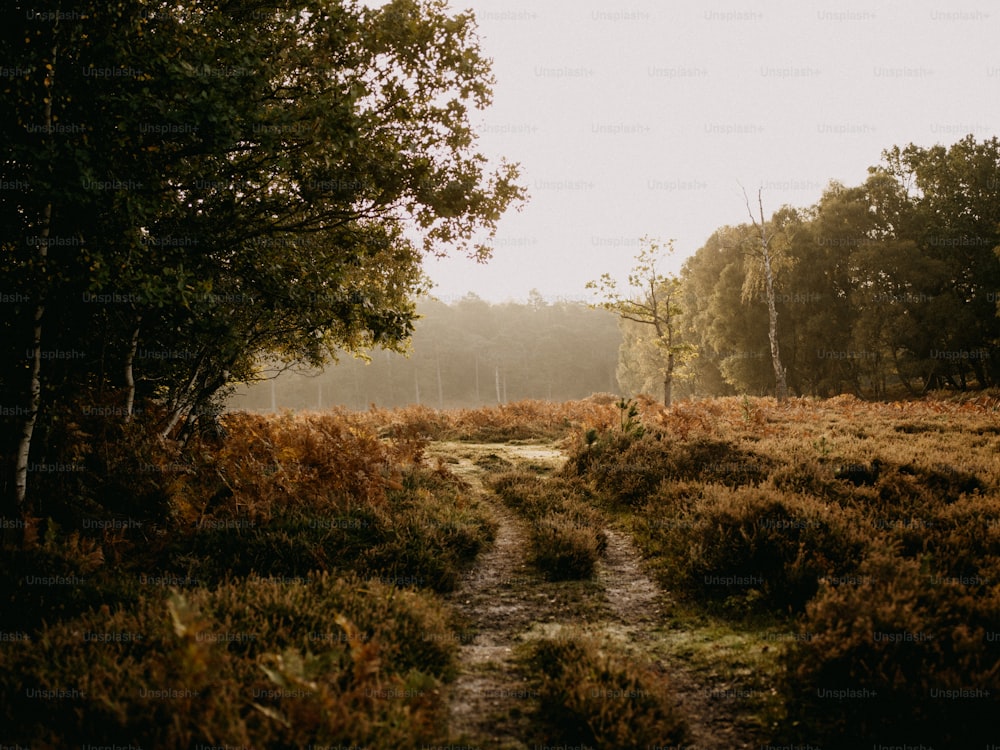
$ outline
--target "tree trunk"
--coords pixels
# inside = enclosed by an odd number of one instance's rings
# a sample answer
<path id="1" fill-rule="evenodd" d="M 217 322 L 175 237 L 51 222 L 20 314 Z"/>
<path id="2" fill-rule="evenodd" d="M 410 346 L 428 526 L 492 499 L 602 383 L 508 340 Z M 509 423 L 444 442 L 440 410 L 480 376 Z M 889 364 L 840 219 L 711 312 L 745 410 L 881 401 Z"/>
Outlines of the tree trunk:
<path id="1" fill-rule="evenodd" d="M 985 370 L 980 360 L 972 360 L 970 363 L 970 367 L 975 377 L 979 389 L 983 389 L 988 387 L 988 383 Z"/>
<path id="2" fill-rule="evenodd" d="M 763 263 L 765 274 L 765 281 L 769 318 L 769 338 L 772 362 L 776 379 L 776 396 L 779 403 L 785 402 L 789 396 L 786 381 L 786 371 L 781 362 L 777 332 L 777 314 L 775 302 L 773 272 L 771 264 L 770 250 L 766 247 L 762 247 L 763 255 Z M 764 231 L 762 226 L 762 237 Z"/>
<path id="3" fill-rule="evenodd" d="M 166 440 L 180 421 L 185 418 L 193 405 L 193 400 L 196 395 L 196 388 L 206 356 L 203 351 L 187 384 L 174 398 L 171 405 L 168 420 L 165 428 L 161 431 L 159 436 L 161 440 Z M 275 406 L 275 399 L 274 380 L 271 380 L 271 389 L 272 410 L 276 411 Z"/>
<path id="4" fill-rule="evenodd" d="M 185 415 L 186 411 L 184 407 L 177 407 L 172 413 L 165 428 L 161 432 L 159 437 L 162 441 L 168 439 L 170 435 L 181 420 Z"/>
<path id="5" fill-rule="evenodd" d="M 669 408 L 672 402 L 672 381 L 674 366 L 674 356 L 672 352 L 668 352 L 667 361 L 667 367 L 665 371 L 664 379 L 663 383 L 664 395 L 663 399 L 664 407 Z"/>
<path id="6" fill-rule="evenodd" d="M 27 494 L 27 479 L 31 442 L 41 403 L 41 383 L 40 379 L 41 363 L 42 322 L 45 308 L 43 295 L 39 291 L 39 298 L 35 308 L 32 341 L 32 359 L 28 405 L 16 456 L 15 481 L 16 503 L 19 511 L 24 513 Z M 52 208 L 49 202 L 45 207 L 41 235 L 43 240 L 39 245 L 38 254 L 43 266 L 47 253 L 47 244 L 44 240 L 49 236 Z"/>
<path id="7" fill-rule="evenodd" d="M 475 382 L 476 404 L 477 407 L 482 405 L 480 390 L 480 388 L 479 357 L 478 359 L 478 355 L 475 360 Z"/>
<path id="8" fill-rule="evenodd" d="M 939 379 L 937 373 L 937 364 L 933 364 L 930 370 L 927 374 L 922 390 L 921 395 L 925 395 L 930 392 L 930 391 L 939 387 Z"/>
<path id="9" fill-rule="evenodd" d="M 34 316 L 32 338 L 32 360 L 30 376 L 28 407 L 16 455 L 15 474 L 15 497 L 18 510 L 23 513 L 27 496 L 27 480 L 29 459 L 32 437 L 41 405 L 41 358 L 42 324 L 45 308 L 44 291 L 40 286 Z M 38 245 L 39 270 L 44 274 L 47 257 L 47 240 L 50 234 L 52 218 L 52 204 L 50 200 L 44 207 L 40 235 L 42 240 Z M 53 130 L 52 108 L 53 86 L 57 54 L 57 45 L 53 42 L 51 67 L 47 81 L 48 94 L 44 101 L 44 117 L 46 133 L 51 134 Z"/>
<path id="10" fill-rule="evenodd" d="M 182 419 L 178 439 L 181 449 L 186 448 L 189 441 L 200 429 L 207 429 L 217 422 L 215 411 L 209 409 L 212 397 L 229 383 L 230 372 L 228 367 L 224 367 L 219 375 L 211 376 L 206 373 L 200 383 L 196 383 L 192 394 L 187 400 L 187 406 L 180 415 Z"/>
<path id="11" fill-rule="evenodd" d="M 129 423 L 133 417 L 133 413 L 135 397 L 135 383 L 133 365 L 137 349 L 139 339 L 141 319 L 141 314 L 137 319 L 130 343 L 130 347 L 125 359 L 125 382 L 127 391 L 125 408 L 124 413 L 124 422 Z"/>
<path id="12" fill-rule="evenodd" d="M 903 385 L 911 397 L 915 398 L 919 395 L 910 382 L 908 378 L 903 376 L 895 347 L 893 347 L 891 351 L 892 355 L 894 370 L 898 379 Z M 885 379 L 883 374 L 883 383 Z"/>
<path id="13" fill-rule="evenodd" d="M 436 369 L 439 409 L 444 410 L 443 401 L 443 387 L 440 362 L 440 355 L 436 353 Z"/>
<path id="14" fill-rule="evenodd" d="M 772 239 L 768 235 L 762 200 L 762 191 L 758 190 L 759 224 L 750 207 L 749 199 L 744 189 L 744 195 L 749 215 L 753 224 L 760 236 L 760 251 L 765 280 L 765 287 L 769 317 L 769 338 L 772 362 L 776 380 L 776 398 L 780 404 L 788 399 L 788 390 L 786 382 L 786 371 L 781 362 L 777 333 L 777 314 L 775 302 L 774 283 L 774 277 L 770 244 Z"/>

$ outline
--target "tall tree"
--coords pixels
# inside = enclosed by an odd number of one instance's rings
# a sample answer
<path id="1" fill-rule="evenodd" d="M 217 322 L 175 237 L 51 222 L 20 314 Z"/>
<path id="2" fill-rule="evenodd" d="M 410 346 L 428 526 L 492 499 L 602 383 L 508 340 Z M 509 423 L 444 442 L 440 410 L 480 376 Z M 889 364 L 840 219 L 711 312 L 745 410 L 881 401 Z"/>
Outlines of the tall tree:
<path id="1" fill-rule="evenodd" d="M 9 488 L 19 434 L 28 454 L 60 450 L 49 426 L 90 404 L 127 422 L 141 409 L 163 435 L 184 437 L 231 383 L 253 378 L 262 354 L 316 365 L 339 351 L 401 346 L 412 330 L 414 295 L 426 285 L 420 267 L 423 255 L 458 251 L 485 260 L 490 249 L 475 238 L 491 235 L 502 212 L 524 197 L 513 164 L 491 164 L 478 152 L 470 114 L 491 100 L 490 61 L 480 53 L 473 15 L 450 12 L 442 0 L 395 0 L 373 9 L 345 0 L 234 0 L 215 4 L 129 0 L 77 2 L 72 11 L 14 0 L 0 9 L 0 60 L 18 75 L 4 76 L 0 108 L 0 184 L 25 186 L 25 190 L 0 190 L 0 293 L 18 301 L 3 319 L 16 356 L 0 366 L 2 403 L 20 405 L 4 413 Z M 41 351 L 39 368 L 25 367 L 24 350 Z"/>
<path id="2" fill-rule="evenodd" d="M 697 354 L 682 365 L 687 379 L 692 385 L 693 392 L 702 395 L 731 395 L 735 393 L 734 385 L 723 375 L 723 361 L 733 346 L 720 335 L 721 314 L 728 314 L 729 304 L 723 301 L 733 299 L 719 285 L 722 274 L 731 266 L 742 263 L 742 256 L 723 240 L 728 231 L 720 230 L 713 233 L 701 248 L 685 261 L 681 271 L 682 287 L 681 306 L 685 313 L 681 321 L 682 336 L 696 348 Z M 739 298 L 739 285 L 734 298 Z"/>
<path id="3" fill-rule="evenodd" d="M 787 244 L 787 237 L 783 236 L 775 221 L 769 222 L 765 220 L 762 197 L 762 188 L 757 191 L 757 217 L 751 207 L 749 197 L 744 189 L 746 208 L 757 236 L 757 239 L 749 253 L 759 261 L 768 312 L 768 336 L 770 347 L 771 359 L 775 377 L 775 393 L 779 403 L 787 400 L 788 394 L 786 379 L 786 369 L 782 363 L 778 335 L 778 316 L 775 298 L 775 270 L 776 258 L 781 255 Z M 748 275 L 747 291 L 754 291 L 753 275 Z"/>
<path id="4" fill-rule="evenodd" d="M 996 314 L 996 292 L 1000 287 L 1000 262 L 995 251 L 1000 247 L 1000 139 L 995 137 L 978 142 L 970 135 L 950 146 L 937 145 L 927 148 L 911 144 L 903 148 L 895 147 L 884 152 L 882 164 L 870 171 L 890 178 L 908 198 L 904 210 L 896 209 L 897 239 L 912 241 L 927 264 L 939 268 L 935 274 L 940 281 L 925 294 L 927 317 L 937 330 L 920 355 L 926 360 L 927 387 L 946 384 L 961 388 L 974 379 L 981 388 L 995 383 L 1000 375 L 1000 321 Z"/>
<path id="5" fill-rule="evenodd" d="M 789 275 L 789 288 L 795 290 L 796 310 L 799 314 L 792 318 L 798 355 L 788 366 L 794 371 L 802 392 L 827 397 L 847 390 L 863 397 L 866 385 L 877 385 L 885 379 L 885 364 L 869 357 L 847 357 L 847 353 L 869 351 L 868 347 L 853 340 L 859 309 L 856 305 L 852 257 L 873 243 L 874 220 L 863 187 L 848 188 L 838 182 L 830 182 L 817 204 L 803 214 L 808 218 L 794 236 L 789 251 L 795 261 Z"/>

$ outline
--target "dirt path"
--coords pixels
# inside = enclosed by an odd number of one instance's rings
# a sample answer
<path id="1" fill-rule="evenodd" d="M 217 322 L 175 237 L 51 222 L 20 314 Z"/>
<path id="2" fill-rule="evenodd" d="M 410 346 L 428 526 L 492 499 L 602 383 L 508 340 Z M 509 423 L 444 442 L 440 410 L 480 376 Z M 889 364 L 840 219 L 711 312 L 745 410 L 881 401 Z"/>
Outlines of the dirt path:
<path id="1" fill-rule="evenodd" d="M 451 690 L 450 723 L 453 732 L 499 748 L 521 748 L 528 732 L 525 722 L 533 696 L 525 676 L 512 660 L 514 647 L 534 618 L 545 611 L 545 603 L 525 594 L 536 587 L 522 559 L 526 541 L 524 527 L 509 511 L 497 509 L 496 516 L 500 524 L 494 547 L 483 556 L 479 566 L 455 594 L 454 602 L 468 619 L 475 635 L 470 641 L 462 644 L 459 657 L 462 669 Z"/>
<path id="2" fill-rule="evenodd" d="M 535 624 L 556 621 L 565 609 L 555 585 L 545 580 L 527 561 L 528 525 L 482 486 L 482 477 L 487 472 L 474 463 L 487 457 L 551 470 L 562 461 L 559 450 L 546 446 L 443 443 L 435 445 L 430 455 L 459 461 L 450 465 L 450 469 L 465 480 L 486 499 L 498 523 L 497 539 L 449 599 L 469 623 L 475 635 L 459 649 L 460 673 L 451 688 L 450 723 L 454 734 L 483 748 L 528 748 L 532 738 L 531 713 L 537 704 L 537 698 L 527 681 L 527 677 L 513 660 L 513 648 Z"/>
<path id="3" fill-rule="evenodd" d="M 644 571 L 640 557 L 628 535 L 613 528 L 606 529 L 608 547 L 593 581 L 547 582 L 527 561 L 528 525 L 481 485 L 486 471 L 477 464 L 508 462 L 519 467 L 546 473 L 561 464 L 565 457 L 557 448 L 547 445 L 436 443 L 429 452 L 430 457 L 440 456 L 487 501 L 499 524 L 495 542 L 449 598 L 468 623 L 473 635 L 460 646 L 460 674 L 450 689 L 450 721 L 455 736 L 468 745 L 488 750 L 533 747 L 532 715 L 538 701 L 514 657 L 514 647 L 526 639 L 570 625 L 618 640 L 624 648 L 656 662 L 664 634 L 661 623 L 672 604 L 669 598 Z M 660 664 L 671 678 L 682 711 L 688 718 L 691 737 L 684 750 L 733 749 L 752 747 L 731 706 L 718 698 L 718 689 L 679 663 Z"/>
<path id="4" fill-rule="evenodd" d="M 613 622 L 604 623 L 604 629 L 623 641 L 622 645 L 646 659 L 658 661 L 653 652 L 664 637 L 661 626 L 665 611 L 671 607 L 670 597 L 643 571 L 640 555 L 627 535 L 609 527 L 605 531 L 609 542 L 605 559 L 598 569 L 598 579 L 614 616 Z M 668 664 L 659 663 L 670 677 L 671 685 L 682 714 L 687 717 L 690 738 L 684 750 L 698 750 L 716 748 L 739 750 L 757 746 L 746 739 L 751 730 L 738 718 L 724 685 L 708 683 L 682 664 L 672 661 Z"/>

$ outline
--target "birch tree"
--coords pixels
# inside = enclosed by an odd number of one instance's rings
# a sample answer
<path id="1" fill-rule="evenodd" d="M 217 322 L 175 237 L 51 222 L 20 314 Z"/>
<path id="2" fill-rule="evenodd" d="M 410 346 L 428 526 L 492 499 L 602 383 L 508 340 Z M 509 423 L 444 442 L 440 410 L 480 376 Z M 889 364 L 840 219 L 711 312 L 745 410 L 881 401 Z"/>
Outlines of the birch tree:
<path id="1" fill-rule="evenodd" d="M 778 336 L 778 316 L 775 298 L 775 268 L 777 256 L 782 253 L 787 239 L 775 230 L 774 223 L 765 221 L 761 188 L 757 193 L 757 216 L 751 206 L 749 197 L 744 188 L 743 193 L 748 213 L 756 236 L 749 253 L 759 264 L 768 312 L 770 353 L 775 376 L 775 393 L 779 403 L 785 402 L 789 396 L 786 381 L 786 368 L 782 365 Z M 757 283 L 757 277 L 752 273 L 747 276 L 747 283 L 744 288 L 744 295 L 752 294 Z"/>

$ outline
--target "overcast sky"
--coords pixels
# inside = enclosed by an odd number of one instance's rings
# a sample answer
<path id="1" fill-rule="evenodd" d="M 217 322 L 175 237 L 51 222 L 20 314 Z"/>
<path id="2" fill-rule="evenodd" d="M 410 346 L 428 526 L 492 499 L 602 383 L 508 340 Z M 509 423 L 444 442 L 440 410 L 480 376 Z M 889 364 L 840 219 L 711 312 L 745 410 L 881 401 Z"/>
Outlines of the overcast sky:
<path id="1" fill-rule="evenodd" d="M 676 269 L 717 227 L 747 220 L 740 182 L 753 194 L 762 186 L 767 214 L 784 203 L 803 208 L 816 202 L 829 179 L 857 185 L 891 145 L 952 143 L 971 132 L 980 140 L 997 135 L 1000 124 L 1000 10 L 992 0 L 912 0 L 851 5 L 781 0 L 762 2 L 639 0 L 613 3 L 594 0 L 451 0 L 453 9 L 472 8 L 478 19 L 483 52 L 494 60 L 494 106 L 477 116 L 482 153 L 519 162 L 530 199 L 520 213 L 510 212 L 499 225 L 493 259 L 485 266 L 460 258 L 426 261 L 436 296 L 448 302 L 472 292 L 490 301 L 523 300 L 533 287 L 549 298 L 590 299 L 583 285 L 606 271 L 624 279 L 642 235 L 676 239 Z"/>

